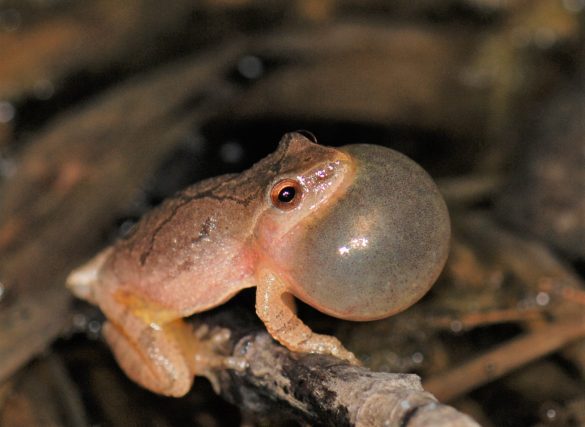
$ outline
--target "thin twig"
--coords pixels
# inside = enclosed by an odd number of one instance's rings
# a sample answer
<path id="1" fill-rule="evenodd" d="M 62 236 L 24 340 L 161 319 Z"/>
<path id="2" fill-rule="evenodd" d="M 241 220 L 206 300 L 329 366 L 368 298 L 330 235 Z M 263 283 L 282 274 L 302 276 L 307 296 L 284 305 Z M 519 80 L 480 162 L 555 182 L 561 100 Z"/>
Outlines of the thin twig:
<path id="1" fill-rule="evenodd" d="M 441 401 L 451 401 L 469 391 L 503 376 L 513 370 L 541 357 L 558 350 L 574 340 L 585 337 L 585 317 L 582 315 L 575 318 L 557 322 L 521 336 L 462 365 L 458 366 L 447 372 L 431 378 L 424 383 L 424 388 L 435 395 Z"/>

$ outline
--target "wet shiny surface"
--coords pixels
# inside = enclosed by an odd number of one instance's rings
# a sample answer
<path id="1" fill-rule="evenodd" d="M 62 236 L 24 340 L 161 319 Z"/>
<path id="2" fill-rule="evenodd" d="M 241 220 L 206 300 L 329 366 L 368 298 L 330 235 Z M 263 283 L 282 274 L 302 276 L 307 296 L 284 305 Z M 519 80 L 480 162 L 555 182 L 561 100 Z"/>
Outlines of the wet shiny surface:
<path id="1" fill-rule="evenodd" d="M 304 237 L 299 239 L 299 247 L 295 255 L 295 264 L 299 266 L 292 274 L 298 286 L 294 288 L 297 295 L 308 303 L 329 314 L 352 320 L 368 320 L 384 317 L 404 309 L 420 298 L 432 285 L 446 260 L 450 233 L 449 219 L 445 203 L 430 177 L 415 163 L 401 154 L 386 148 L 369 145 L 353 145 L 342 148 L 356 163 L 355 178 L 345 194 L 321 217 L 311 225 Z"/>

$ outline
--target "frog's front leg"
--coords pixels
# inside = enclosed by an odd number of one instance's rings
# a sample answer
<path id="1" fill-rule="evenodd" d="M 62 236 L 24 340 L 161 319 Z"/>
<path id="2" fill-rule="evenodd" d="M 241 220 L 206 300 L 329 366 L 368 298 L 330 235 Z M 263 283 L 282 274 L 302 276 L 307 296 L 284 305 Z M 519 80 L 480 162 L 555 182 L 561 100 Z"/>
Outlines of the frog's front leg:
<path id="1" fill-rule="evenodd" d="M 256 293 L 256 312 L 265 325 L 272 337 L 292 351 L 310 353 L 329 354 L 348 361 L 353 364 L 361 364 L 355 355 L 344 347 L 339 340 L 331 336 L 314 333 L 296 314 L 294 298 L 288 291 L 285 283 L 267 269 L 258 274 L 258 281 Z"/>

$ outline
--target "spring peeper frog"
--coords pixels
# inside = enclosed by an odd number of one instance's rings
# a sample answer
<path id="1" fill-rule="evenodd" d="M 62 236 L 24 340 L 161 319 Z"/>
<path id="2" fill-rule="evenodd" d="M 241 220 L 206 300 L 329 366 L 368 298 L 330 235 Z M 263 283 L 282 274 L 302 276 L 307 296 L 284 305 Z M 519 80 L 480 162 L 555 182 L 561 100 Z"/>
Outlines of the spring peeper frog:
<path id="1" fill-rule="evenodd" d="M 271 336 L 292 351 L 330 354 L 355 363 L 355 357 L 334 337 L 316 334 L 295 315 L 294 296 L 326 314 L 344 319 L 365 321 L 383 318 L 401 311 L 421 298 L 438 276 L 447 257 L 450 228 L 446 205 L 430 177 L 410 159 L 387 148 L 371 145 L 350 145 L 337 149 L 316 144 L 300 133 L 290 133 L 283 137 L 276 151 L 242 173 L 220 176 L 202 181 L 177 194 L 143 217 L 130 234 L 104 250 L 69 276 L 67 284 L 76 296 L 98 305 L 107 317 L 103 332 L 120 365 L 131 378 L 151 391 L 174 396 L 185 395 L 201 367 L 200 348 L 192 331 L 182 319 L 193 314 L 219 306 L 244 288 L 256 287 L 256 310 Z"/>

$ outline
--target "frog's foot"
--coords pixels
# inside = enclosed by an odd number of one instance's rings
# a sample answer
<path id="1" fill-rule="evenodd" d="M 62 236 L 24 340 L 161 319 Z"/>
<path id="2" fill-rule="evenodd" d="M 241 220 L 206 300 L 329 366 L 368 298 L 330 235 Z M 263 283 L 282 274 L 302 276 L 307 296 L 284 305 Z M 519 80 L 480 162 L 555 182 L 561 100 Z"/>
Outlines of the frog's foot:
<path id="1" fill-rule="evenodd" d="M 286 285 L 270 272 L 263 272 L 260 277 L 256 295 L 256 312 L 265 325 L 271 336 L 292 351 L 323 354 L 329 354 L 357 365 L 361 364 L 354 354 L 345 348 L 337 338 L 326 335 L 316 334 L 296 316 L 293 296 L 287 292 Z"/>
<path id="2" fill-rule="evenodd" d="M 323 354 L 329 354 L 341 359 L 345 360 L 354 365 L 361 365 L 361 363 L 353 353 L 345 348 L 337 338 L 331 336 L 313 333 L 311 332 L 310 336 L 305 338 L 300 342 L 292 345 L 296 345 L 295 351 Z"/>
<path id="3" fill-rule="evenodd" d="M 242 371 L 248 366 L 246 361 L 243 357 L 227 356 L 230 352 L 230 341 L 231 333 L 229 329 L 218 327 L 210 328 L 204 324 L 195 329 L 194 334 L 198 343 L 198 350 L 194 355 L 194 369 L 197 374 L 206 377 L 210 382 L 215 392 L 220 395 L 221 388 L 217 372 L 220 370 L 229 369 L 238 371 Z"/>

